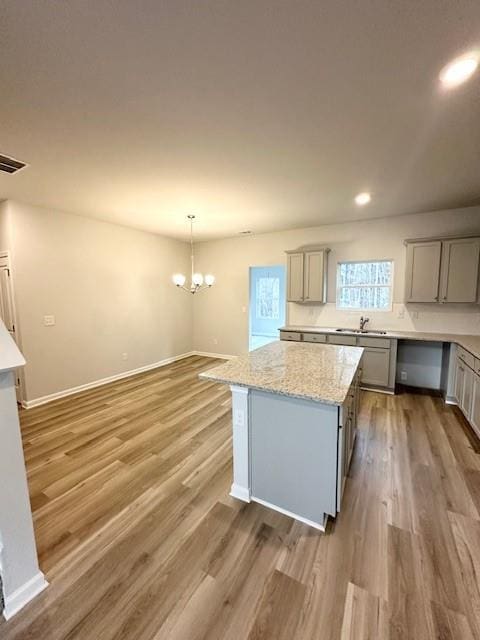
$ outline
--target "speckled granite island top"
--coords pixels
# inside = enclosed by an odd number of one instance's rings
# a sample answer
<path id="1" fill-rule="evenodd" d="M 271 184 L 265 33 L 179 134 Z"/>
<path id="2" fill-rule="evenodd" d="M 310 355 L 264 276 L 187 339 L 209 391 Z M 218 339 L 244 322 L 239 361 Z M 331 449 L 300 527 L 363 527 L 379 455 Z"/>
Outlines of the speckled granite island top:
<path id="1" fill-rule="evenodd" d="M 362 357 L 363 348 L 331 345 L 280 341 L 276 341 L 249 353 L 248 355 L 235 358 L 200 375 L 200 377 L 219 382 L 256 389 L 328 404 L 341 405 L 345 399 Z"/>

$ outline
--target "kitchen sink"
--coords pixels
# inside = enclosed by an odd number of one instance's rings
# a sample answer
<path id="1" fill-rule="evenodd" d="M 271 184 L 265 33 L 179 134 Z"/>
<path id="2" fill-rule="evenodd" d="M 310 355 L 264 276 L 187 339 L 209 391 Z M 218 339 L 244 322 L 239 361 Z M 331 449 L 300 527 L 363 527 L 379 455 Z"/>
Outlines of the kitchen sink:
<path id="1" fill-rule="evenodd" d="M 365 335 L 363 334 L 382 335 L 386 335 L 387 331 L 383 330 L 363 329 L 365 330 L 346 328 L 338 328 L 334 331 L 339 332 L 359 334 Z"/>

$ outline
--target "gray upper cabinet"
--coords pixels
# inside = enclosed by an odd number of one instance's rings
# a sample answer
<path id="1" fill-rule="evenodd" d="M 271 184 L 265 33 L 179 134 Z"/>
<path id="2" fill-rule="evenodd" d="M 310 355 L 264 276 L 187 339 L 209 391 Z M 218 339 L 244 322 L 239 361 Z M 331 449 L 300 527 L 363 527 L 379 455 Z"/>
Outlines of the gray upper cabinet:
<path id="1" fill-rule="evenodd" d="M 420 241 L 407 241 L 407 251 L 405 289 L 405 301 L 410 302 L 473 303 L 477 302 L 477 294 L 480 254 L 480 238 L 452 238 Z"/>
<path id="2" fill-rule="evenodd" d="M 433 241 L 431 242 L 420 242 L 408 243 L 407 248 L 406 285 L 405 297 L 407 302 L 438 302 L 439 279 L 441 255 L 441 241 Z"/>
<path id="3" fill-rule="evenodd" d="M 440 301 L 444 302 L 467 303 L 477 301 L 478 274 L 480 251 L 480 240 L 476 238 L 446 240 L 442 244 L 442 265 L 440 277 Z"/>
<path id="4" fill-rule="evenodd" d="M 290 253 L 287 257 L 287 302 L 303 302 L 304 296 L 304 254 L 301 252 L 297 253 Z"/>
<path id="5" fill-rule="evenodd" d="M 327 258 L 329 249 L 325 248 L 309 248 L 311 247 L 295 251 L 287 252 L 287 301 L 301 303 L 307 302 L 318 303 L 325 303 L 327 298 Z"/>
<path id="6" fill-rule="evenodd" d="M 317 251 L 309 251 L 305 253 L 304 274 L 304 301 L 311 302 L 318 302 L 322 303 L 326 302 L 326 275 L 327 271 L 326 266 L 326 253 L 324 249 Z"/>

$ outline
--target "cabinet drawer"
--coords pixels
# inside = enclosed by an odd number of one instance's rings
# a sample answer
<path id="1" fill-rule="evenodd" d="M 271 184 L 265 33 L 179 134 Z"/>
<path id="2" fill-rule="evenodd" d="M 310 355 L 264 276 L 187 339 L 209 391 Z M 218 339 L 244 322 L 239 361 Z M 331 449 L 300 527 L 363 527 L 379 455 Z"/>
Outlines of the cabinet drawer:
<path id="1" fill-rule="evenodd" d="M 324 343 L 327 341 L 327 337 L 325 334 L 305 333 L 303 335 L 303 341 L 306 342 L 320 343 Z"/>
<path id="2" fill-rule="evenodd" d="M 357 340 L 356 336 L 334 335 L 328 335 L 328 341 L 330 344 L 341 345 L 356 346 Z"/>
<path id="3" fill-rule="evenodd" d="M 474 369 L 475 364 L 475 360 L 474 356 L 464 349 L 458 345 L 457 350 L 457 354 L 460 359 L 468 366 L 472 369 Z"/>
<path id="4" fill-rule="evenodd" d="M 301 341 L 301 333 L 297 332 L 292 332 L 282 331 L 281 330 L 280 335 L 281 340 L 294 341 Z"/>
<path id="5" fill-rule="evenodd" d="M 362 337 L 364 336 L 358 338 L 358 346 L 367 347 L 372 347 L 385 348 L 390 349 L 391 344 L 389 339 L 384 338 Z"/>

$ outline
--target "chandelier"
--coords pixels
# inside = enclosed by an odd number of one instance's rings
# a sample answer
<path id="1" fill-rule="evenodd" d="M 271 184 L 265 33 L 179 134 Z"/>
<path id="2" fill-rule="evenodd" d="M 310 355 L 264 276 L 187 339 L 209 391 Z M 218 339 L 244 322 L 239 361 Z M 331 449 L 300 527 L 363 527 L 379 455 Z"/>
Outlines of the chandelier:
<path id="1" fill-rule="evenodd" d="M 190 233 L 191 255 L 191 280 L 189 288 L 185 286 L 186 276 L 180 273 L 173 275 L 173 283 L 178 287 L 193 294 L 208 287 L 209 288 L 215 283 L 215 277 L 209 274 L 204 276 L 200 273 L 194 271 L 194 257 L 193 234 L 193 222 L 196 216 L 191 214 L 187 216 L 187 217 L 190 222 Z"/>

